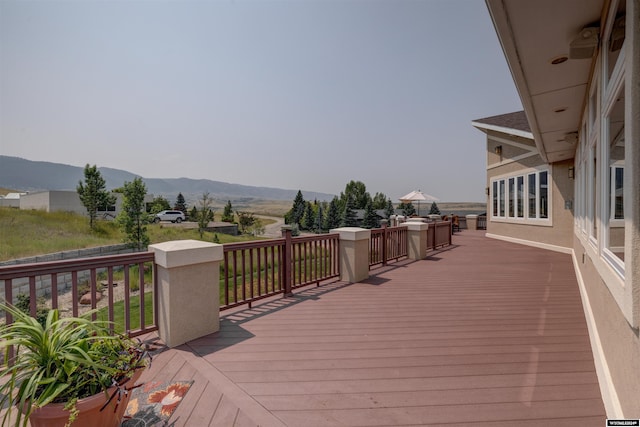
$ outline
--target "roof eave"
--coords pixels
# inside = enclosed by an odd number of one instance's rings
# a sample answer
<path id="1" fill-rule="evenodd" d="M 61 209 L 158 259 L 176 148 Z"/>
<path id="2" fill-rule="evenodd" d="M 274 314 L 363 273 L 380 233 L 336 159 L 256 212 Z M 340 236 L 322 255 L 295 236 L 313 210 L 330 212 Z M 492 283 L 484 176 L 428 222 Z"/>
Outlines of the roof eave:
<path id="1" fill-rule="evenodd" d="M 532 98 L 523 71 L 516 46 L 515 47 L 513 32 L 502 0 L 485 0 L 490 15 L 509 68 L 520 98 L 531 129 L 531 136 L 543 161 L 548 162 L 548 157 L 539 128 L 532 102 Z"/>

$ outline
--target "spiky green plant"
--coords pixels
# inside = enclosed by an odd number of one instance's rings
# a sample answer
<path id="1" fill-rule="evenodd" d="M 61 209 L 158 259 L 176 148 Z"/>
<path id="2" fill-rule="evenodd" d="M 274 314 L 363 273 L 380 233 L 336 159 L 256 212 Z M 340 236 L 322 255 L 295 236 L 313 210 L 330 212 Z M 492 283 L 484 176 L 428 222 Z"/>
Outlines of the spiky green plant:
<path id="1" fill-rule="evenodd" d="M 126 377 L 131 377 L 135 371 L 147 365 L 143 350 L 137 342 L 125 336 L 111 334 L 105 322 L 94 322 L 87 318 L 60 318 L 57 310 L 50 310 L 43 326 L 34 318 L 10 305 L 0 302 L 0 309 L 8 312 L 13 316 L 14 322 L 0 326 L 0 349 L 4 350 L 4 363 L 0 370 L 0 377 L 7 380 L 0 387 L 0 407 L 9 404 L 1 425 L 6 425 L 11 416 L 13 406 L 18 407 L 15 426 L 27 426 L 28 419 L 33 410 L 51 403 L 71 402 L 72 408 L 77 400 L 106 391 L 114 382 L 119 383 Z M 9 358 L 11 345 L 15 349 L 13 358 Z"/>

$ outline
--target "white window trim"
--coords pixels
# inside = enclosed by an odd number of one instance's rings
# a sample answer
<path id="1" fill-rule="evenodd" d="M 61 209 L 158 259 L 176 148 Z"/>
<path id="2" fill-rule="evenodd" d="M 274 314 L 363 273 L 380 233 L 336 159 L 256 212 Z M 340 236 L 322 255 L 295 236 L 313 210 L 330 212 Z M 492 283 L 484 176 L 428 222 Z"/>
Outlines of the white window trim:
<path id="1" fill-rule="evenodd" d="M 491 206 L 489 218 L 491 222 L 502 223 L 506 223 L 553 227 L 553 184 L 552 165 L 544 165 L 539 167 L 524 169 L 519 171 L 492 177 L 489 184 Z M 537 174 L 536 186 L 539 190 L 539 172 L 547 172 L 547 206 L 548 218 L 530 218 L 528 210 L 529 203 L 528 194 L 528 176 L 533 173 Z M 508 183 L 510 178 L 514 178 L 517 195 L 517 178 L 521 176 L 524 177 L 524 195 L 523 199 L 524 217 L 517 217 L 517 201 L 514 202 L 514 217 L 509 217 L 509 198 Z M 494 191 L 493 186 L 494 182 L 498 182 L 498 193 L 499 195 L 500 181 L 504 182 L 505 189 L 504 212 L 504 216 L 499 215 L 500 211 L 500 199 L 498 196 L 498 215 L 494 215 L 493 206 Z M 536 190 L 536 208 L 539 209 L 540 201 L 540 192 Z"/>

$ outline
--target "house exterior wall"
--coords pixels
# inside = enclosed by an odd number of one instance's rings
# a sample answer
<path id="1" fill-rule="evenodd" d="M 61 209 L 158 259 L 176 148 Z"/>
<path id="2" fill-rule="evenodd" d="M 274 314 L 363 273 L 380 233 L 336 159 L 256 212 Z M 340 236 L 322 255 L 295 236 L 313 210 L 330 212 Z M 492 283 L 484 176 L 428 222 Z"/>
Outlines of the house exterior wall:
<path id="1" fill-rule="evenodd" d="M 549 165 L 544 162 L 538 153 L 533 140 L 526 138 L 491 131 L 487 133 L 487 186 L 489 190 L 487 205 L 487 235 L 508 240 L 534 242 L 550 248 L 569 251 L 572 246 L 573 236 L 573 181 L 568 174 L 569 167 L 573 167 L 573 161 L 560 162 Z M 511 177 L 524 176 L 535 170 L 547 170 L 549 174 L 549 219 L 540 221 L 527 220 L 526 215 L 522 218 L 497 217 L 493 213 L 493 197 L 494 187 L 492 183 L 497 179 L 503 179 L 507 180 Z M 500 147 L 500 154 L 496 153 L 496 147 Z"/>
<path id="2" fill-rule="evenodd" d="M 598 347 L 606 363 L 607 379 L 615 392 L 620 413 L 626 418 L 640 418 L 640 339 L 638 331 L 640 324 L 640 200 L 637 193 L 640 186 L 640 1 L 627 0 L 626 8 L 625 55 L 615 66 L 624 72 L 621 84 L 625 86 L 617 93 L 612 73 L 610 82 L 604 81 L 603 53 L 599 51 L 596 61 L 596 73 L 590 84 L 590 93 L 601 93 L 596 99 L 592 120 L 586 108 L 583 114 L 583 125 L 576 157 L 576 174 L 580 179 L 576 184 L 577 210 L 575 221 L 574 251 L 578 273 L 582 278 L 599 338 Z M 610 218 L 612 208 L 608 193 L 609 177 L 606 168 L 613 164 L 614 155 L 605 123 L 607 118 L 606 103 L 620 101 L 620 95 L 624 95 L 624 188 L 624 219 L 621 226 L 615 227 Z M 619 262 L 607 252 L 612 247 L 623 248 L 623 268 L 620 272 Z M 616 1 L 610 5 L 609 16 L 615 16 Z M 602 166 L 594 174 L 594 164 Z M 606 89 L 602 95 L 602 87 L 608 85 Z M 595 130 L 589 134 L 589 127 Z"/>

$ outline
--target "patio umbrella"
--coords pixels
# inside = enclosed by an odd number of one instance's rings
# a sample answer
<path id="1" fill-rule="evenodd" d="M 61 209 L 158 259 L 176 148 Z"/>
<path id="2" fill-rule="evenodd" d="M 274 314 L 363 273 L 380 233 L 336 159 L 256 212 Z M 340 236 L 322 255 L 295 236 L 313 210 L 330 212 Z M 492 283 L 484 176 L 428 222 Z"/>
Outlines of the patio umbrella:
<path id="1" fill-rule="evenodd" d="M 398 199 L 403 203 L 418 202 L 418 217 L 420 214 L 420 201 L 438 201 L 439 199 L 433 196 L 424 193 L 420 190 L 415 190 Z"/>

